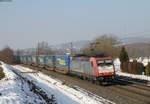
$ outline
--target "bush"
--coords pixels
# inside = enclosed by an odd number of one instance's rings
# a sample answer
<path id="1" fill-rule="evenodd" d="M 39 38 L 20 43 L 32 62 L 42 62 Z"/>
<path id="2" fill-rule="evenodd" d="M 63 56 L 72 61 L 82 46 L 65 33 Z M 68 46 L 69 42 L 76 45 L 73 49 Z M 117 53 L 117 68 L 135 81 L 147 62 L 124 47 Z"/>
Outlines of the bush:
<path id="1" fill-rule="evenodd" d="M 5 75 L 3 71 L 3 69 L 4 68 L 0 67 L 0 80 L 5 77 Z"/>
<path id="2" fill-rule="evenodd" d="M 149 75 L 150 77 L 150 61 L 146 67 L 146 71 L 145 69 L 146 72 L 146 75 Z"/>
<path id="3" fill-rule="evenodd" d="M 143 73 L 141 72 L 145 72 L 145 70 L 143 64 L 136 61 L 132 61 L 134 62 L 126 62 L 122 63 L 122 72 L 125 72 L 133 74 L 138 74 L 139 75 Z"/>
<path id="4" fill-rule="evenodd" d="M 145 74 L 145 68 L 143 64 L 139 62 L 137 64 L 137 70 L 136 74 L 140 74 L 140 75 L 144 72 Z"/>

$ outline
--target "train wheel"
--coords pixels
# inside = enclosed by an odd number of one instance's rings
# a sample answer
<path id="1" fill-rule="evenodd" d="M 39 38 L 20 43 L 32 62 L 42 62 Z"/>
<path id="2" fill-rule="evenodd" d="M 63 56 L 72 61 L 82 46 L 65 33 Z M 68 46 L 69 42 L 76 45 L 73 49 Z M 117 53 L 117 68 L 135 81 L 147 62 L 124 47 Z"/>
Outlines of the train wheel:
<path id="1" fill-rule="evenodd" d="M 96 80 L 95 83 L 96 85 L 100 85 L 100 81 L 98 80 Z"/>
<path id="2" fill-rule="evenodd" d="M 91 81 L 94 85 L 95 84 L 95 80 L 92 79 Z"/>
<path id="3" fill-rule="evenodd" d="M 86 80 L 86 78 L 87 77 L 83 76 L 83 80 Z"/>
<path id="4" fill-rule="evenodd" d="M 103 85 L 103 82 L 101 81 L 99 81 L 99 85 Z"/>

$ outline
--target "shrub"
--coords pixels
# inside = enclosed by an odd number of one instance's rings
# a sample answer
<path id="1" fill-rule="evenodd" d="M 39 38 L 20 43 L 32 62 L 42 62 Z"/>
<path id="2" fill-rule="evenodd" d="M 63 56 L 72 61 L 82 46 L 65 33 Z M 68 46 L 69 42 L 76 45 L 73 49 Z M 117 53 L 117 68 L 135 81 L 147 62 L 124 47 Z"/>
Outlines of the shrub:
<path id="1" fill-rule="evenodd" d="M 143 64 L 139 62 L 137 64 L 137 73 L 135 74 L 142 74 L 143 71 L 145 74 L 145 69 Z"/>
<path id="2" fill-rule="evenodd" d="M 5 75 L 3 71 L 3 69 L 4 68 L 0 67 L 0 80 L 5 77 Z"/>
<path id="3" fill-rule="evenodd" d="M 150 77 L 150 61 L 146 67 L 146 71 L 145 69 L 146 72 L 146 75 L 149 75 Z"/>
<path id="4" fill-rule="evenodd" d="M 134 60 L 133 62 L 125 62 L 123 63 L 123 67 L 122 71 L 125 72 L 133 74 L 139 74 L 139 75 L 143 73 L 141 72 L 145 72 L 145 70 L 143 64 L 138 62 Z"/>

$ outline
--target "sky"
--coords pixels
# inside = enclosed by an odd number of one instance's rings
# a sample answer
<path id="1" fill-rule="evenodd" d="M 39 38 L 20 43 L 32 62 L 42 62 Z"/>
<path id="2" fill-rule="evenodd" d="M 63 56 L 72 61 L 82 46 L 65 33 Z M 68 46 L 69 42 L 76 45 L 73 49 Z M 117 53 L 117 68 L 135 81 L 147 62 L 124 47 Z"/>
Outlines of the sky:
<path id="1" fill-rule="evenodd" d="M 20 49 L 34 47 L 36 46 L 38 42 L 47 41 L 51 45 L 74 41 L 87 40 L 91 40 L 100 35 L 107 34 L 112 34 L 116 35 L 120 37 L 135 35 L 139 33 L 142 35 L 148 35 L 150 32 L 150 0 L 11 0 L 11 2 L 0 2 L 0 49 L 4 48 L 7 45 L 15 49 Z"/>

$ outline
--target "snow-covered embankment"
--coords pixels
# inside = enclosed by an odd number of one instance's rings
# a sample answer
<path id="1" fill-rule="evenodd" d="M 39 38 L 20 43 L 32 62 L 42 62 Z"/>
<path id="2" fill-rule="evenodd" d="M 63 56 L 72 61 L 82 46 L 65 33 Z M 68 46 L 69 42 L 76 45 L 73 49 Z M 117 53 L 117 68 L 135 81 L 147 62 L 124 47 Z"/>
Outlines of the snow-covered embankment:
<path id="1" fill-rule="evenodd" d="M 25 81 L 15 74 L 10 70 L 9 71 L 9 66 L 5 64 L 2 64 L 2 68 L 4 69 L 5 77 L 4 79 L 0 80 L 0 104 L 26 104 L 28 103 L 41 104 L 41 103 L 45 104 L 45 102 L 42 98 L 38 96 L 34 93 L 31 90 L 30 92 L 30 87 L 26 81 Z"/>

